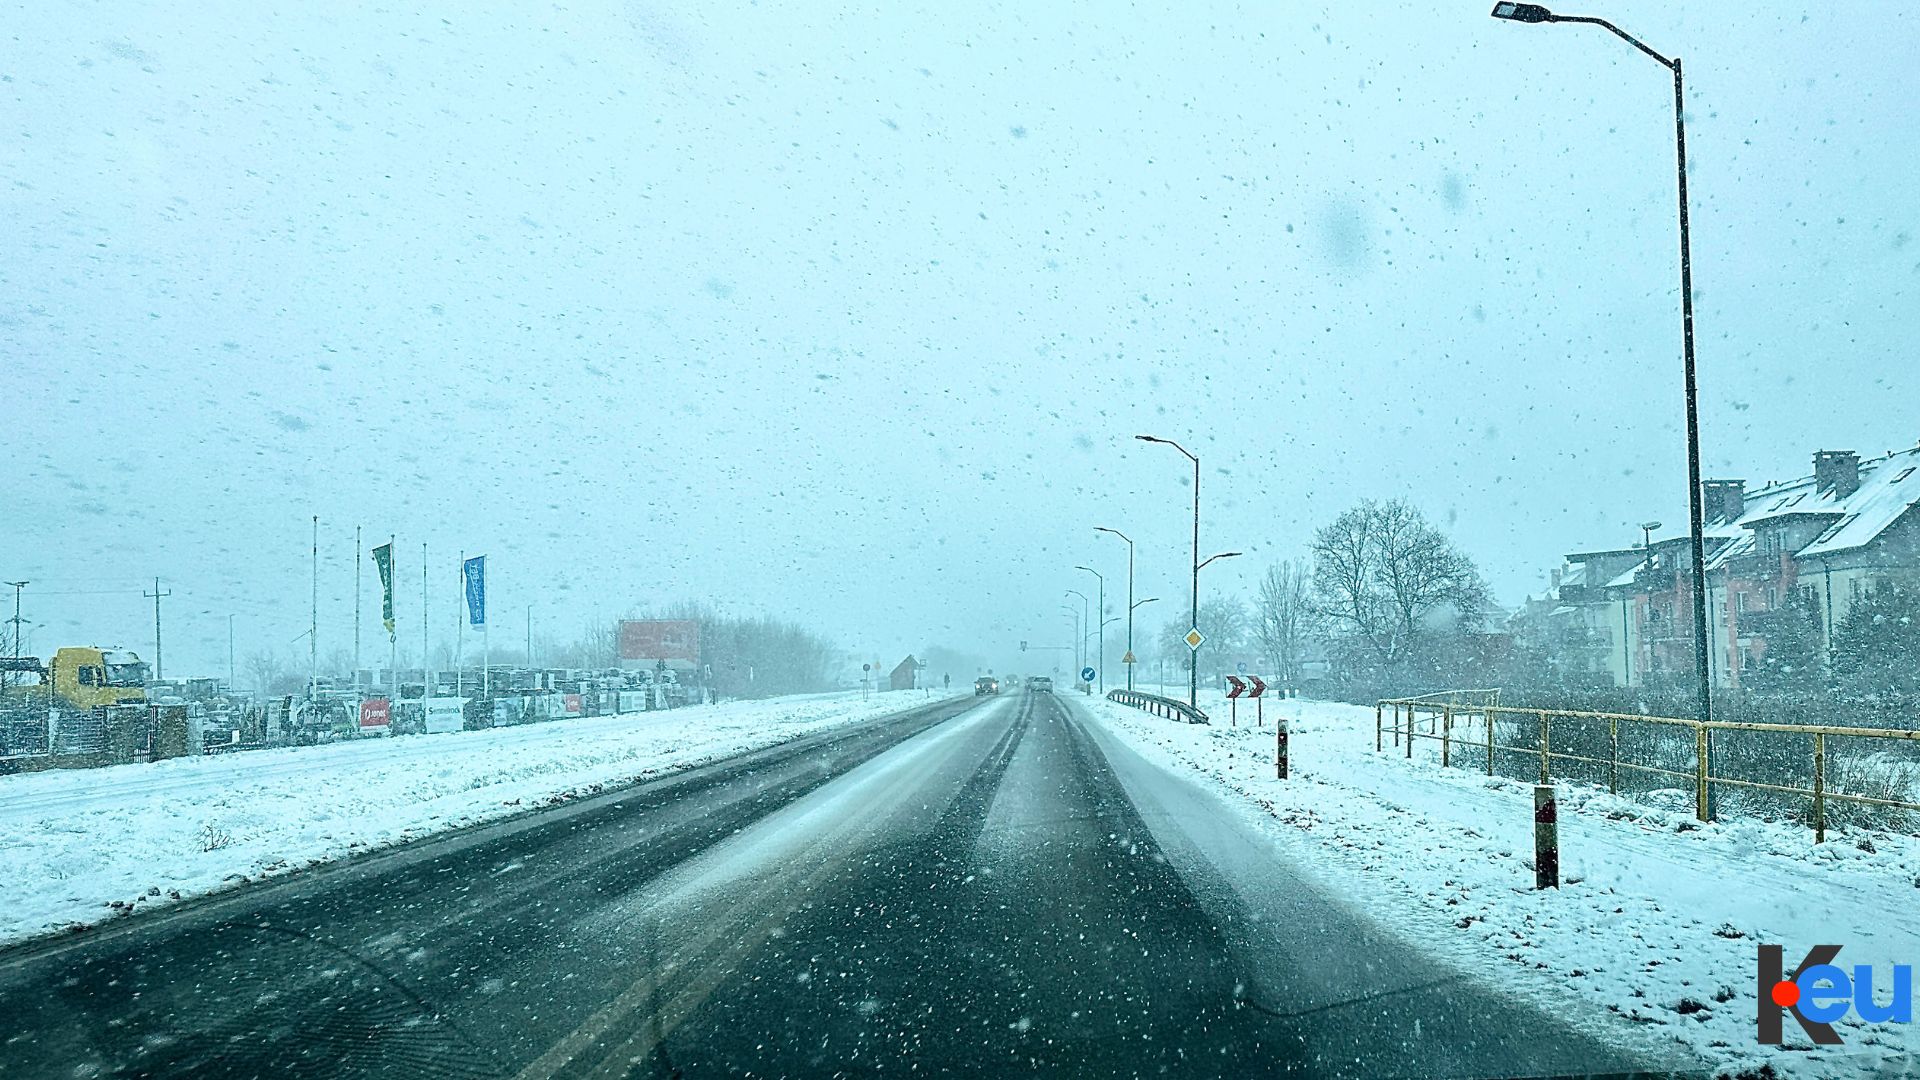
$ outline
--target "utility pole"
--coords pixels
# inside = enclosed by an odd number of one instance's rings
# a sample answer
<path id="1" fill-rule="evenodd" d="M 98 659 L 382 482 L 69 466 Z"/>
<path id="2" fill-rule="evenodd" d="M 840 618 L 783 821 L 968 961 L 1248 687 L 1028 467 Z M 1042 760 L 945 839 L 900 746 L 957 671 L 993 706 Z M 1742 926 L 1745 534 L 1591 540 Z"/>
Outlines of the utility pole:
<path id="1" fill-rule="evenodd" d="M 10 621 L 13 629 L 12 657 L 20 657 L 24 654 L 21 609 L 21 592 L 30 581 L 8 581 L 6 584 L 14 588 L 16 593 L 13 617 Z M 4 681 L 0 681 L 0 685 L 12 685 L 12 673 L 4 675 Z"/>
<path id="2" fill-rule="evenodd" d="M 236 671 L 235 667 L 234 630 L 234 624 L 235 616 L 230 613 L 229 618 L 229 674 L 228 689 L 230 693 L 235 687 L 235 677 Z"/>
<path id="3" fill-rule="evenodd" d="M 534 666 L 531 645 L 531 613 L 534 605 L 529 603 L 526 607 L 526 666 L 531 670 Z"/>
<path id="4" fill-rule="evenodd" d="M 160 591 L 160 579 L 156 577 L 153 593 L 143 593 L 143 596 L 154 600 L 155 610 L 155 651 L 154 678 L 157 682 L 162 676 L 161 598 L 171 595 L 171 589 L 164 592 Z"/>

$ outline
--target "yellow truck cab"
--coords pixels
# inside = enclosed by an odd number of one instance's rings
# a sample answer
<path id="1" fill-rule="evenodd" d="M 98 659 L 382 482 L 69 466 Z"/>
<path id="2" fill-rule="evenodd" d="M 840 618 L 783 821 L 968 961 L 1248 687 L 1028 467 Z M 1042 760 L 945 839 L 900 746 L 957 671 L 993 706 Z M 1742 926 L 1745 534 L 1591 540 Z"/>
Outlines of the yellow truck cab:
<path id="1" fill-rule="evenodd" d="M 86 647 L 64 647 L 57 651 L 50 665 L 50 680 L 55 695 L 73 707 L 82 710 L 117 704 L 139 704 L 145 702 L 149 667 L 131 651 Z"/>

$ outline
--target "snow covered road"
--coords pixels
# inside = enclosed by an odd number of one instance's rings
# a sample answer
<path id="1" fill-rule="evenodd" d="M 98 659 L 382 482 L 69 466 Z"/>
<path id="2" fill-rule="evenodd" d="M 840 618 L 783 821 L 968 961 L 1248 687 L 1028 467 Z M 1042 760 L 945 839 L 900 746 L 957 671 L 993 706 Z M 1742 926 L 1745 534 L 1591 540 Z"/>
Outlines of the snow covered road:
<path id="1" fill-rule="evenodd" d="M 540 805 L 733 755 L 817 731 L 880 716 L 927 700 L 920 693 L 863 695 L 851 692 L 552 722 L 454 734 L 381 738 L 88 770 L 60 770 L 0 777 L 0 940 L 1 944 L 106 919 L 452 828 L 497 819 Z"/>
<path id="2" fill-rule="evenodd" d="M 1217 793 L 1153 762 L 1077 699 L 1039 694 L 939 702 L 894 719 L 844 727 L 533 814 L 20 952 L 0 967 L 0 1009 L 32 1037 L 0 1043 L 0 1072 L 278 1075 L 317 1067 L 341 1075 L 678 1075 L 683 1072 L 776 1075 L 923 1070 L 971 1074 L 1413 1076 L 1612 1074 L 1692 1065 L 1689 1055 L 1646 1046 L 1637 1027 L 1614 1017 L 1567 1012 L 1567 995 L 1529 1001 L 1434 960 L 1313 882 L 1302 863 L 1279 857 L 1261 827 L 1222 813 Z"/>
<path id="3" fill-rule="evenodd" d="M 1920 1030 L 1913 1024 L 1866 1025 L 1851 1016 L 1840 1027 L 1845 1046 L 1816 1049 L 1802 1038 L 1783 1049 L 1760 1047 L 1755 1038 L 1757 944 L 1782 944 L 1795 959 L 1812 943 L 1839 943 L 1848 964 L 1912 963 L 1920 954 L 1920 845 L 1914 838 L 1855 831 L 1816 847 L 1805 827 L 1741 819 L 1700 826 L 1687 810 L 1667 810 L 1564 784 L 1559 787 L 1563 887 L 1543 893 L 1532 890 L 1531 787 L 1373 750 L 1373 709 L 1296 700 L 1267 703 L 1265 715 L 1289 717 L 1292 780 L 1274 780 L 1272 727 L 1254 729 L 1252 709 L 1242 708 L 1236 729 L 1218 693 L 1202 693 L 1213 726 L 1179 725 L 1112 702 L 1090 701 L 1106 732 L 1164 770 L 1187 776 L 1212 792 L 1219 813 L 1265 833 L 1269 856 L 1309 872 L 1320 885 L 1434 956 L 1532 999 L 1568 1002 L 1581 1011 L 1623 1017 L 1654 1037 L 1731 1073 L 1768 1066 L 1787 1076 L 1873 1077 L 1920 1074 Z"/>

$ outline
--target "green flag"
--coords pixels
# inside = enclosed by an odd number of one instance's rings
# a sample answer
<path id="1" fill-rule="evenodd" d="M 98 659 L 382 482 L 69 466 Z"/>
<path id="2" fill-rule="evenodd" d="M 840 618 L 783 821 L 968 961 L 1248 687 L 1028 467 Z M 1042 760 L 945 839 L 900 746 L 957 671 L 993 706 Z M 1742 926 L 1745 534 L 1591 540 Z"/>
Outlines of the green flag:
<path id="1" fill-rule="evenodd" d="M 385 626 L 391 638 L 395 631 L 392 553 L 392 543 L 372 548 L 371 554 L 378 570 L 383 590 L 382 613 Z"/>

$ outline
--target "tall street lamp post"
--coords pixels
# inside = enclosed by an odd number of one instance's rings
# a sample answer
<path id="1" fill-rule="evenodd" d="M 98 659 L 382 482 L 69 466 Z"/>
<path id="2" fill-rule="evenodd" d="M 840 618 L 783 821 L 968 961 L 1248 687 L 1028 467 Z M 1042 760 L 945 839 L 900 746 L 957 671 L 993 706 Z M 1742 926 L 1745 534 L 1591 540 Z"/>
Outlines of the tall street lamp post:
<path id="1" fill-rule="evenodd" d="M 1078 654 L 1080 669 L 1086 667 L 1086 638 L 1089 632 L 1090 619 L 1087 610 L 1092 601 L 1087 595 L 1077 590 L 1067 590 L 1068 594 L 1080 597 L 1082 601 L 1082 609 L 1078 626 Z"/>
<path id="2" fill-rule="evenodd" d="M 1093 574 L 1099 582 L 1098 593 L 1099 598 L 1096 606 L 1099 616 L 1097 661 L 1094 665 L 1099 682 L 1099 692 L 1104 695 L 1105 652 L 1104 647 L 1104 627 L 1109 620 L 1105 617 L 1104 594 L 1104 577 L 1097 571 L 1085 566 L 1076 566 L 1077 569 Z"/>
<path id="3" fill-rule="evenodd" d="M 1127 659 L 1124 665 L 1126 669 L 1127 689 L 1132 692 L 1134 685 L 1134 671 L 1133 610 L 1137 605 L 1133 602 L 1134 588 L 1134 542 L 1124 534 L 1117 530 L 1104 527 L 1096 527 L 1095 531 L 1109 533 L 1122 539 L 1128 545 L 1128 571 L 1127 578 L 1128 600 L 1127 637 Z"/>
<path id="4" fill-rule="evenodd" d="M 1200 562 L 1196 570 L 1196 577 L 1198 569 L 1203 569 L 1208 565 L 1217 560 L 1241 556 L 1243 553 L 1235 551 L 1229 552 L 1217 553 Z"/>
<path id="5" fill-rule="evenodd" d="M 1200 511 L 1200 460 L 1175 441 L 1148 435 L 1136 435 L 1139 441 L 1169 445 L 1190 459 L 1194 468 L 1193 491 L 1192 556 L 1193 560 L 1190 599 L 1190 628 L 1188 640 L 1190 647 L 1189 665 L 1190 679 L 1190 707 L 1197 708 L 1197 607 L 1198 572 L 1201 565 L 1198 554 Z"/>
<path id="6" fill-rule="evenodd" d="M 1704 553 L 1704 523 L 1697 400 L 1684 111 L 1684 89 L 1681 59 L 1665 57 L 1608 21 L 1594 17 L 1557 15 L 1539 4 L 1497 2 L 1491 14 L 1498 19 L 1523 23 L 1580 23 L 1600 26 L 1667 68 L 1672 74 L 1675 126 L 1680 278 L 1682 313 L 1684 383 L 1688 453 L 1690 528 L 1692 544 L 1692 591 L 1696 672 L 1698 683 L 1698 717 L 1702 722 L 1712 720 L 1712 710 Z M 1710 800 L 1708 818 L 1713 817 Z"/>

